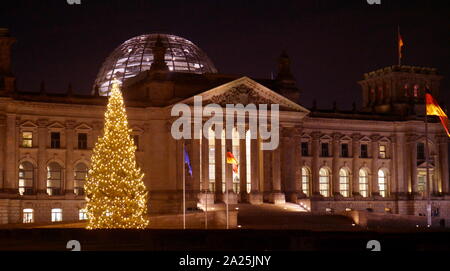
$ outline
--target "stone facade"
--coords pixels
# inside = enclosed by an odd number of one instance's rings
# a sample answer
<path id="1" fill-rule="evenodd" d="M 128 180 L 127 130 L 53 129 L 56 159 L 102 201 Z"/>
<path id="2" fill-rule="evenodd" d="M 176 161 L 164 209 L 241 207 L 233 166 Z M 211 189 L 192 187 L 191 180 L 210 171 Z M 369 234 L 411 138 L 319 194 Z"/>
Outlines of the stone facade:
<path id="1" fill-rule="evenodd" d="M 183 143 L 191 158 L 193 176 L 186 175 L 187 201 L 188 208 L 194 208 L 199 204 L 211 204 L 224 202 L 258 204 L 265 202 L 280 204 L 287 202 L 301 203 L 311 212 L 338 212 L 348 210 L 372 210 L 379 213 L 414 215 L 425 215 L 426 194 L 424 190 L 423 173 L 426 166 L 422 148 L 426 139 L 423 119 L 415 108 L 421 107 L 419 96 L 423 94 L 423 86 L 429 82 L 434 94 L 438 96 L 439 78 L 431 69 L 428 75 L 421 70 L 400 70 L 409 76 L 404 77 L 395 69 L 369 75 L 359 83 L 363 86 L 364 103 L 361 111 L 350 111 L 306 109 L 301 106 L 300 92 L 289 69 L 289 59 L 282 53 L 278 74 L 275 80 L 261 80 L 218 74 L 191 74 L 152 68 L 124 82 L 123 89 L 130 126 L 137 145 L 137 162 L 145 174 L 144 181 L 149 191 L 149 213 L 182 213 L 183 153 Z M 82 185 L 96 140 L 102 133 L 103 119 L 107 98 L 96 93 L 84 96 L 73 94 L 71 90 L 65 95 L 46 93 L 43 87 L 40 93 L 27 93 L 13 88 L 14 77 L 10 74 L 8 53 L 13 40 L 5 34 L 0 39 L 0 59 L 8 59 L 1 65 L 0 104 L 0 224 L 24 222 L 26 210 L 33 210 L 33 222 L 40 223 L 50 222 L 58 214 L 52 214 L 52 210 L 61 210 L 63 221 L 77 221 L 85 203 Z M 192 110 L 194 95 L 201 96 L 205 105 L 211 103 L 280 104 L 280 144 L 274 151 L 261 150 L 262 138 L 213 140 L 206 139 L 175 140 L 171 134 L 171 126 L 176 117 L 171 116 L 171 109 L 177 103 L 188 104 Z M 448 140 L 439 123 L 430 119 L 428 140 L 430 145 L 431 196 L 434 216 L 449 218 Z M 371 99 L 371 85 L 385 84 L 393 77 L 412 80 L 413 88 L 419 80 L 422 87 L 413 89 L 414 107 L 410 108 L 394 89 L 398 86 L 392 83 L 381 100 Z M 240 170 L 238 175 L 233 175 L 231 165 L 224 163 L 225 151 L 232 149 L 239 156 Z"/>

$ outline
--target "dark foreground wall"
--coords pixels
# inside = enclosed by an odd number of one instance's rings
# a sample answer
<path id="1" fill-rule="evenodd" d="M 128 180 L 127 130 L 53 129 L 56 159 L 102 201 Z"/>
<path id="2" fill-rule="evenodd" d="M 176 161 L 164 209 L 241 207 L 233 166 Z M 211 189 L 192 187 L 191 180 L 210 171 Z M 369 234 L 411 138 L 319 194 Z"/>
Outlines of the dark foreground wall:
<path id="1" fill-rule="evenodd" d="M 450 250 L 450 232 L 381 233 L 363 231 L 345 232 L 320 232 L 289 230 L 278 231 L 274 230 L 186 230 L 100 230 L 90 231 L 82 229 L 13 229 L 9 230 L 0 230 L 0 250 L 67 250 L 66 245 L 69 240 L 78 240 L 81 245 L 81 250 L 166 250 L 189 251 L 271 251 L 294 250 L 345 250 L 366 251 L 367 242 L 374 239 L 380 242 L 382 251 L 415 250 Z"/>

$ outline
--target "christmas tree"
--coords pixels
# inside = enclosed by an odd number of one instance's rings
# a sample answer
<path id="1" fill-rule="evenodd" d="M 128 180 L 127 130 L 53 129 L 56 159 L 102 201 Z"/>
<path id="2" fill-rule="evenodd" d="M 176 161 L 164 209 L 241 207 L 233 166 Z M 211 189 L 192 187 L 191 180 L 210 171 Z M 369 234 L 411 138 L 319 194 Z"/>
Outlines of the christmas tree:
<path id="1" fill-rule="evenodd" d="M 147 191 L 142 179 L 144 175 L 137 166 L 135 155 L 136 147 L 130 135 L 131 130 L 129 128 L 122 94 L 116 81 L 112 87 L 105 115 L 105 123 L 103 131 L 103 136 L 99 137 L 94 149 L 91 160 L 92 162 L 86 182 L 85 187 L 87 198 L 86 208 L 89 221 L 87 227 L 89 229 L 112 228 L 145 228 L 149 222 L 146 217 L 147 211 Z"/>

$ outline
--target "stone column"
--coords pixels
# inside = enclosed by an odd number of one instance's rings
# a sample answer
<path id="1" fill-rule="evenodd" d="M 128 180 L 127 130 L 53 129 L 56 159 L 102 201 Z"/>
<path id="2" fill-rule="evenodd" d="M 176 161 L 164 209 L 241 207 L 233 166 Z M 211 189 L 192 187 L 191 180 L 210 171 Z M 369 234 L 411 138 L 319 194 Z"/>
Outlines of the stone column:
<path id="1" fill-rule="evenodd" d="M 332 174 L 332 188 L 333 196 L 341 197 L 340 191 L 339 182 L 339 163 L 338 165 L 339 159 L 340 143 L 340 139 L 342 135 L 339 133 L 333 133 L 332 138 L 333 136 L 332 149 L 333 147 Z"/>
<path id="2" fill-rule="evenodd" d="M 7 163 L 6 161 L 5 166 L 5 175 L 4 190 L 5 192 L 15 194 L 19 192 L 14 188 L 17 177 L 15 173 L 16 171 L 16 166 L 17 162 L 16 151 L 17 140 L 16 136 L 16 114 L 7 114 L 6 125 L 6 147 L 5 145 Z"/>
<path id="3" fill-rule="evenodd" d="M 414 135 L 409 135 L 407 139 L 407 145 L 409 150 L 411 150 L 411 156 L 409 157 L 410 167 L 410 177 L 408 185 L 408 190 L 415 194 L 418 192 L 417 189 L 417 145 L 416 138 L 418 138 Z"/>
<path id="4" fill-rule="evenodd" d="M 395 136 L 395 159 L 393 162 L 396 168 L 396 178 L 395 180 L 397 189 L 396 193 L 398 198 L 405 198 L 408 191 L 408 186 L 407 181 L 408 175 L 406 174 L 407 162 L 407 158 L 406 154 L 407 152 L 407 148 L 405 142 L 405 133 L 397 133 Z"/>
<path id="5" fill-rule="evenodd" d="M 76 122 L 72 120 L 68 120 L 70 121 L 66 121 L 66 154 L 65 169 L 66 175 L 65 177 L 66 181 L 65 190 L 65 194 L 69 196 L 74 194 L 74 175 L 73 154 L 75 137 L 75 133 L 74 129 Z"/>
<path id="6" fill-rule="evenodd" d="M 260 140 L 257 134 L 256 135 L 252 135 L 250 151 L 251 151 L 251 187 L 251 191 L 249 195 L 249 202 L 252 204 L 263 204 L 263 195 L 261 192 L 262 187 L 260 186 L 261 182 L 261 176 L 262 154 L 260 150 Z"/>
<path id="7" fill-rule="evenodd" d="M 293 154 L 294 152 L 294 170 L 295 174 L 294 178 L 295 178 L 294 182 L 295 186 L 295 192 L 297 195 L 297 199 L 300 198 L 304 198 L 307 196 L 306 195 L 302 189 L 302 161 L 301 144 L 300 129 L 296 129 L 296 133 L 293 140 L 294 149 Z"/>
<path id="8" fill-rule="evenodd" d="M 207 204 L 210 205 L 214 204 L 214 194 L 212 194 L 209 188 L 209 142 L 208 137 L 203 136 L 201 142 L 201 175 L 202 185 L 200 194 L 199 198 L 200 198 L 201 203 L 205 205 L 207 199 Z"/>
<path id="9" fill-rule="evenodd" d="M 215 141 L 215 199 L 218 200 L 223 200 L 222 193 L 223 195 L 222 186 L 222 161 L 224 154 L 222 154 L 222 149 L 221 138 L 216 138 Z"/>
<path id="10" fill-rule="evenodd" d="M 378 178 L 378 168 L 379 148 L 379 142 L 380 136 L 378 135 L 373 135 L 371 136 L 372 144 L 372 151 L 371 172 L 371 189 L 368 190 L 371 191 L 372 196 L 377 197 L 381 196 L 380 195 L 379 191 Z"/>
<path id="11" fill-rule="evenodd" d="M 271 155 L 272 161 L 272 191 L 270 195 L 270 201 L 274 203 L 275 204 L 284 204 L 285 202 L 285 195 L 281 190 L 281 156 L 282 144 L 286 142 L 281 141 L 281 143 L 276 149 L 271 151 L 272 153 L 272 157 Z"/>
<path id="12" fill-rule="evenodd" d="M 291 127 L 287 128 L 283 128 L 282 132 L 282 136 L 280 144 L 281 150 L 281 190 L 285 193 L 285 197 L 288 201 L 296 203 L 298 198 L 298 194 L 296 174 L 296 165 L 297 157 L 295 141 L 295 128 Z"/>
<path id="13" fill-rule="evenodd" d="M 225 183 L 226 181 L 225 189 L 223 197 L 225 202 L 229 201 L 228 202 L 228 204 L 236 204 L 237 202 L 237 195 L 233 189 L 233 175 L 232 164 L 230 164 L 226 163 L 226 153 L 222 155 L 223 159 L 225 159 Z M 232 139 L 230 138 L 231 139 L 226 138 L 225 141 L 225 152 L 232 152 Z M 227 194 L 227 190 L 228 188 L 228 192 Z"/>
<path id="14" fill-rule="evenodd" d="M 193 174 L 192 179 L 193 184 L 192 182 L 191 198 L 197 200 L 197 196 L 201 190 L 200 186 L 201 174 L 201 144 L 200 139 L 196 139 L 194 138 L 192 139 L 191 140 L 191 152 L 192 150 L 190 157 Z M 194 128 L 194 126 L 191 127 Z"/>
<path id="15" fill-rule="evenodd" d="M 47 171 L 46 167 L 47 167 L 46 163 L 47 157 L 46 153 L 48 132 L 47 130 L 48 120 L 46 119 L 40 119 L 37 121 L 38 129 L 38 155 L 37 168 L 38 166 L 37 173 L 38 171 L 37 178 L 37 195 L 47 195 L 46 187 Z"/>
<path id="16" fill-rule="evenodd" d="M 359 153 L 360 144 L 359 139 L 360 141 L 361 135 L 358 133 L 354 133 L 356 134 L 352 134 L 352 185 L 351 189 L 353 197 L 354 196 L 360 196 L 359 189 L 359 161 L 360 151 Z"/>
<path id="17" fill-rule="evenodd" d="M 240 189 L 239 198 L 240 202 L 248 202 L 247 183 L 247 153 L 246 140 L 244 135 L 244 138 L 240 138 L 239 141 L 239 155 L 240 159 L 239 164 L 239 171 Z"/>
<path id="18" fill-rule="evenodd" d="M 319 196 L 320 198 L 319 181 L 319 150 L 320 146 L 319 142 L 321 134 L 321 133 L 316 131 L 316 132 L 311 133 L 312 141 L 311 151 L 312 159 L 311 168 L 312 184 L 311 182 L 312 188 L 312 196 Z"/>
<path id="19" fill-rule="evenodd" d="M 5 158 L 4 160 L 5 154 L 5 145 L 7 137 L 6 134 L 6 122 L 7 124 L 6 118 L 4 115 L 0 115 L 0 192 L 2 192 L 4 188 L 5 177 L 4 175 L 5 167 L 4 169 L 5 162 Z"/>
<path id="20" fill-rule="evenodd" d="M 391 143 L 387 153 L 389 159 L 390 158 L 391 159 L 391 163 L 389 165 L 389 173 L 387 177 L 387 190 L 386 195 L 389 196 L 396 194 L 397 194 L 398 190 L 397 191 L 397 186 L 394 182 L 394 181 L 398 182 L 398 171 L 396 165 L 397 158 L 398 156 L 396 150 L 397 140 L 395 136 L 390 136 L 390 139 Z"/>
<path id="21" fill-rule="evenodd" d="M 449 176 L 448 155 L 448 140 L 447 136 L 443 136 L 441 137 L 440 138 L 439 145 L 439 149 L 440 155 L 439 155 L 441 163 L 441 174 L 442 192 L 445 196 L 449 194 Z"/>

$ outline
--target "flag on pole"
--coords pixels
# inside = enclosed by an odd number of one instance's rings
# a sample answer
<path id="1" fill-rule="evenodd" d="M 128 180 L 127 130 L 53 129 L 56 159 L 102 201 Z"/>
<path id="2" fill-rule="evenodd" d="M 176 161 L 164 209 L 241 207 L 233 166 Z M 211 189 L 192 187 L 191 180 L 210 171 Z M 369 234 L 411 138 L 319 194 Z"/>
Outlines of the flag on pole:
<path id="1" fill-rule="evenodd" d="M 233 166 L 233 172 L 238 173 L 238 163 L 234 156 L 231 152 L 227 152 L 226 157 L 227 155 L 226 159 L 227 157 L 227 162 L 228 164 L 232 164 Z"/>
<path id="2" fill-rule="evenodd" d="M 449 129 L 448 124 L 448 117 L 431 94 L 430 90 L 427 87 L 425 96 L 426 102 L 426 112 L 427 116 L 438 116 L 448 136 L 450 137 Z"/>
<path id="3" fill-rule="evenodd" d="M 186 148 L 184 148 L 184 162 L 187 164 L 189 171 L 188 171 L 191 177 L 192 177 L 192 167 L 191 165 L 189 156 L 186 150 Z"/>
<path id="4" fill-rule="evenodd" d="M 402 37 L 400 33 L 400 29 L 398 27 L 398 52 L 399 60 L 401 60 L 402 56 L 402 48 L 404 45 L 404 43 Z"/>

